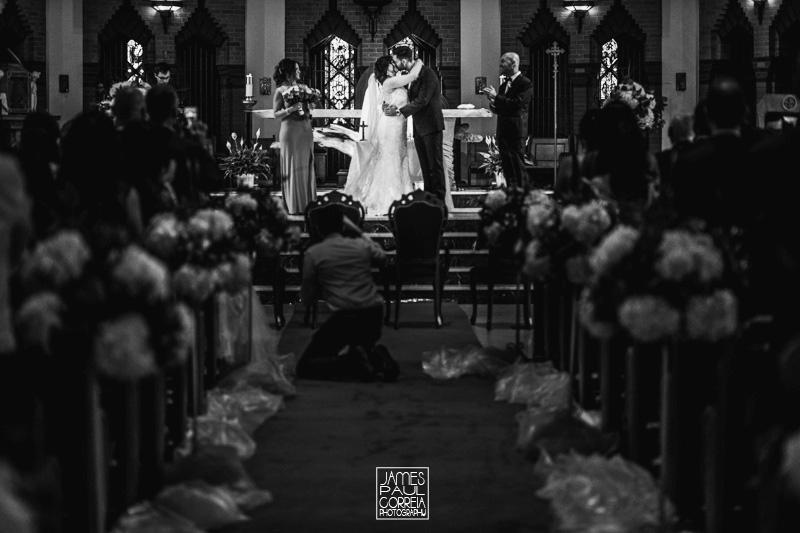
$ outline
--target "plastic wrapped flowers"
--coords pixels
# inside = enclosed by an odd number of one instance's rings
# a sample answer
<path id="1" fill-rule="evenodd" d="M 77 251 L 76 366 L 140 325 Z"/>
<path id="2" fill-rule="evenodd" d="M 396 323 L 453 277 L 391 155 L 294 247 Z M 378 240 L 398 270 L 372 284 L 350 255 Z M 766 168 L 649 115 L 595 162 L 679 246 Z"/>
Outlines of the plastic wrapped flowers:
<path id="1" fill-rule="evenodd" d="M 193 304 L 200 304 L 216 292 L 223 291 L 233 294 L 249 286 L 251 282 L 251 261 L 248 253 L 239 243 L 237 229 L 231 216 L 225 211 L 218 209 L 201 209 L 184 222 L 172 214 L 164 214 L 153 218 L 145 236 L 146 247 L 163 260 L 175 271 L 174 284 L 176 295 Z"/>
<path id="2" fill-rule="evenodd" d="M 609 338 L 620 331 L 627 334 L 632 340 L 647 343 L 676 339 L 716 342 L 734 334 L 738 327 L 738 304 L 732 288 L 735 281 L 731 274 L 732 270 L 720 246 L 709 234 L 690 229 L 674 229 L 664 230 L 644 227 L 641 231 L 621 224 L 607 235 L 588 257 L 593 277 L 581 296 L 580 319 L 591 335 L 600 338 Z"/>
<path id="3" fill-rule="evenodd" d="M 536 494 L 550 501 L 558 524 L 559 531 L 605 532 L 657 531 L 664 524 L 671 524 L 674 520 L 674 511 L 671 505 L 663 499 L 651 475 L 637 465 L 618 456 L 608 459 L 597 455 L 586 457 L 576 454 L 559 456 L 552 464 L 544 457 L 536 469 L 547 477 L 546 485 Z"/>
<path id="4" fill-rule="evenodd" d="M 45 355 L 83 353 L 91 356 L 93 364 L 105 375 L 119 379 L 136 379 L 155 372 L 159 368 L 181 363 L 187 357 L 194 334 L 193 317 L 185 305 L 174 301 L 169 273 L 163 263 L 139 247 L 132 245 L 113 251 L 106 257 L 94 257 L 79 232 L 64 231 L 41 243 L 22 264 L 21 275 L 25 296 L 16 316 L 17 337 L 24 350 Z"/>

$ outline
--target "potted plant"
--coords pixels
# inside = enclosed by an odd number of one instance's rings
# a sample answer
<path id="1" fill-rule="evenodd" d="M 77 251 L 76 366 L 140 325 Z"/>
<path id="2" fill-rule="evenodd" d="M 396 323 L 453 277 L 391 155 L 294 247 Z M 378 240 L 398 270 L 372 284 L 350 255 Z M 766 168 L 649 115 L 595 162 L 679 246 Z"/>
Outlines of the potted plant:
<path id="1" fill-rule="evenodd" d="M 497 187 L 500 187 L 506 184 L 505 177 L 504 179 L 500 153 L 495 138 L 492 136 L 486 136 L 484 140 L 488 147 L 488 152 L 478 152 L 484 159 L 484 161 L 479 168 L 487 174 L 490 174 L 494 176 Z"/>
<path id="2" fill-rule="evenodd" d="M 271 175 L 267 150 L 263 149 L 259 142 L 250 147 L 246 146 L 243 138 L 239 139 L 235 131 L 231 135 L 233 142 L 225 142 L 230 155 L 222 158 L 220 166 L 225 172 L 225 178 L 232 188 L 242 188 L 249 189 L 255 187 L 255 181 L 260 178 L 269 179 Z M 260 128 L 256 133 L 256 139 L 260 134 Z"/>

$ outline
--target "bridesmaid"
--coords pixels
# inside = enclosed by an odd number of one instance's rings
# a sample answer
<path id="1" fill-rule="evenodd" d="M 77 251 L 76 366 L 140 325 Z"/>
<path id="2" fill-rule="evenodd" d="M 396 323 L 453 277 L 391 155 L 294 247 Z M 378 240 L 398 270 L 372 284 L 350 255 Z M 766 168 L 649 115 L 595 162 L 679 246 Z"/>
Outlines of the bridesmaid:
<path id="1" fill-rule="evenodd" d="M 295 60 L 283 59 L 278 64 L 274 73 L 276 88 L 273 101 L 274 117 L 281 120 L 279 137 L 280 145 L 280 166 L 283 198 L 290 214 L 303 214 L 308 203 L 316 198 L 316 187 L 313 160 L 313 134 L 309 112 L 299 103 L 289 106 L 284 102 L 283 95 L 286 90 L 298 84 L 301 75 L 300 66 Z"/>

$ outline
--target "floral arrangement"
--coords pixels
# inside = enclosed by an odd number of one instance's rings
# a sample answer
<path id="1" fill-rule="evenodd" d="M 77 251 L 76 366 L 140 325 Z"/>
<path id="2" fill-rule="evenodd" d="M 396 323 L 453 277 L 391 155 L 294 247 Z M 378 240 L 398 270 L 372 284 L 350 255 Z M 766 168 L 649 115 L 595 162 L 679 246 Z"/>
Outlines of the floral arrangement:
<path id="1" fill-rule="evenodd" d="M 169 272 L 163 263 L 138 246 L 132 245 L 110 252 L 107 257 L 94 256 L 81 235 L 72 231 L 63 231 L 40 243 L 21 265 L 20 277 L 25 296 L 16 314 L 16 327 L 21 346 L 32 352 L 50 355 L 68 346 L 65 351 L 87 353 L 98 370 L 106 376 L 119 379 L 136 379 L 185 360 L 193 338 L 193 317 L 185 305 L 174 300 Z"/>
<path id="2" fill-rule="evenodd" d="M 225 178 L 230 180 L 238 176 L 247 175 L 262 175 L 268 177 L 272 175 L 266 150 L 262 149 L 261 145 L 257 143 L 251 147 L 246 147 L 245 142 L 243 138 L 239 139 L 236 133 L 232 131 L 231 136 L 233 143 L 227 140 L 226 145 L 229 155 L 220 159 L 221 161 L 220 167 L 225 173 Z M 260 137 L 260 128 L 256 133 L 256 138 Z"/>
<path id="3" fill-rule="evenodd" d="M 608 98 L 603 102 L 603 106 L 614 100 L 621 100 L 630 106 L 634 111 L 638 119 L 640 129 L 644 131 L 648 132 L 654 129 L 660 129 L 664 126 L 663 111 L 667 104 L 667 98 L 663 97 L 657 98 L 653 91 L 647 91 L 638 83 L 628 78 L 613 88 Z"/>
<path id="4" fill-rule="evenodd" d="M 117 92 L 123 88 L 128 87 L 132 87 L 138 89 L 144 97 L 151 88 L 149 83 L 133 78 L 125 81 L 114 83 L 109 89 L 108 94 L 108 98 L 98 103 L 98 108 L 110 113 L 113 106 L 114 100 Z"/>
<path id="5" fill-rule="evenodd" d="M 620 224 L 605 236 L 591 253 L 588 260 L 592 277 L 582 296 L 580 307 L 581 321 L 593 336 L 606 339 L 621 331 L 635 341 L 648 343 L 670 339 L 684 339 L 716 342 L 734 334 L 738 327 L 738 302 L 731 288 L 733 284 L 732 267 L 721 246 L 708 234 L 697 228 L 659 229 L 649 225 L 639 229 Z"/>
<path id="6" fill-rule="evenodd" d="M 291 249 L 299 243 L 300 237 L 299 226 L 289 224 L 289 218 L 282 202 L 277 199 L 267 191 L 257 190 L 250 193 L 232 195 L 227 197 L 224 202 L 224 208 L 232 217 L 240 243 L 249 253 L 257 253 L 263 258 L 271 258 L 277 256 L 281 251 Z"/>
<path id="7" fill-rule="evenodd" d="M 286 107 L 290 107 L 298 103 L 303 103 L 303 108 L 297 112 L 301 116 L 305 116 L 305 109 L 311 110 L 316 106 L 321 105 L 322 99 L 320 91 L 302 84 L 298 84 L 290 87 L 283 91 L 282 96 Z M 311 118 L 310 111 L 307 118 Z"/>
<path id="8" fill-rule="evenodd" d="M 213 292 L 223 291 L 235 294 L 251 283 L 251 260 L 238 243 L 238 237 L 234 221 L 228 213 L 219 209 L 201 209 L 185 221 L 179 220 L 174 214 L 168 213 L 154 217 L 145 235 L 146 247 L 174 269 L 174 287 L 177 295 L 193 304 L 203 303 Z"/>
<path id="9" fill-rule="evenodd" d="M 501 249 L 515 254 L 519 253 L 525 225 L 525 218 L 527 214 L 527 208 L 525 201 L 527 193 L 523 189 L 513 188 L 502 188 L 488 192 L 480 212 L 479 233 L 479 245 L 490 248 Z"/>
<path id="10" fill-rule="evenodd" d="M 528 218 L 528 239 L 525 249 L 525 259 L 522 270 L 532 279 L 543 280 L 556 276 L 565 276 L 572 284 L 585 284 L 589 279 L 588 253 L 611 228 L 616 218 L 612 205 L 602 200 L 595 200 L 582 204 L 558 206 L 548 197 L 529 209 Z"/>

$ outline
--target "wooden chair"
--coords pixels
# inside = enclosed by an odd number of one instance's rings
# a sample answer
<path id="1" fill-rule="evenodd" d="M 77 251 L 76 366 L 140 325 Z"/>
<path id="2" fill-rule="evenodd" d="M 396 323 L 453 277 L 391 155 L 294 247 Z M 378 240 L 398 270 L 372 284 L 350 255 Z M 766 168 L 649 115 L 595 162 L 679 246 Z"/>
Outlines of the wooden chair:
<path id="1" fill-rule="evenodd" d="M 304 213 L 306 230 L 309 236 L 308 240 L 301 250 L 299 267 L 302 274 L 304 251 L 309 247 L 323 240 L 323 236 L 317 231 L 317 217 L 324 209 L 336 209 L 360 228 L 364 225 L 365 211 L 361 203 L 355 200 L 350 196 L 337 191 L 333 191 L 316 199 L 308 204 Z M 317 307 L 316 302 L 312 302 L 305 307 L 304 324 L 316 328 Z"/>
<path id="2" fill-rule="evenodd" d="M 396 255 L 394 263 L 385 269 L 384 282 L 386 298 L 386 322 L 389 320 L 391 305 L 389 294 L 390 281 L 395 283 L 395 330 L 399 327 L 400 292 L 404 283 L 413 281 L 432 284 L 434 295 L 434 308 L 435 324 L 438 329 L 442 325 L 441 304 L 441 291 L 450 266 L 449 250 L 442 251 L 442 235 L 448 216 L 448 211 L 444 202 L 432 194 L 421 190 L 416 190 L 393 202 L 389 210 L 389 224 L 396 243 Z"/>

